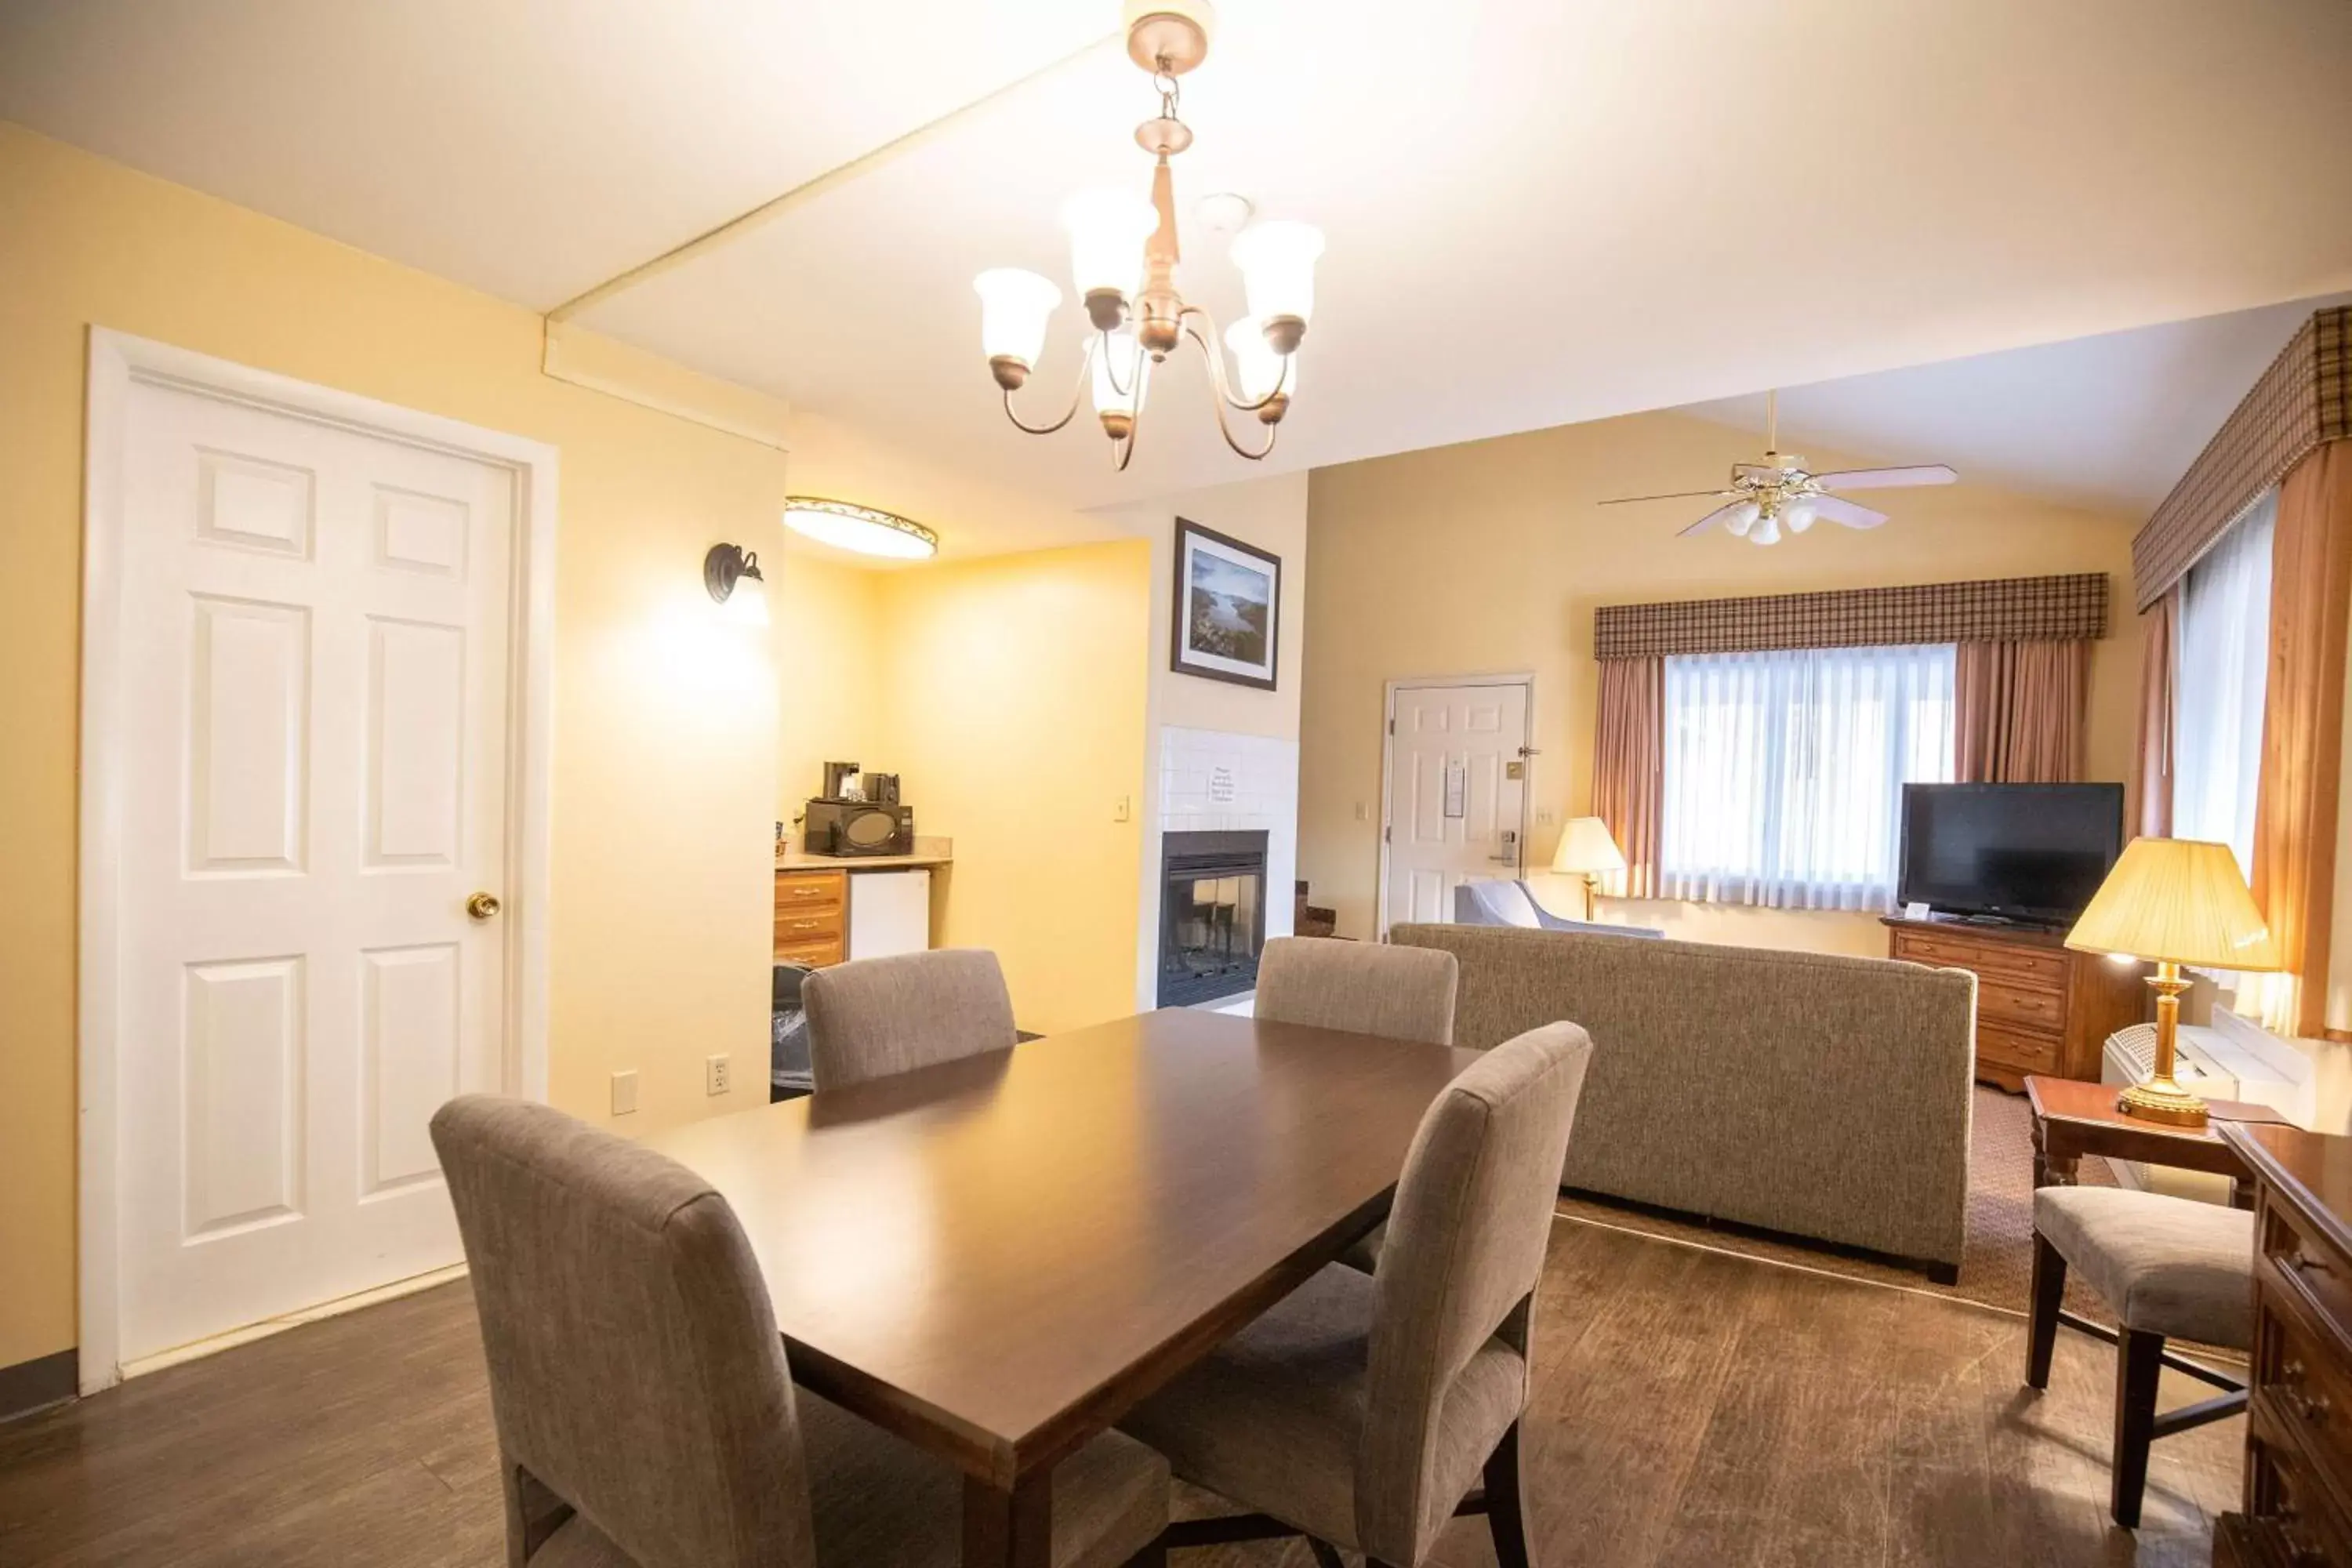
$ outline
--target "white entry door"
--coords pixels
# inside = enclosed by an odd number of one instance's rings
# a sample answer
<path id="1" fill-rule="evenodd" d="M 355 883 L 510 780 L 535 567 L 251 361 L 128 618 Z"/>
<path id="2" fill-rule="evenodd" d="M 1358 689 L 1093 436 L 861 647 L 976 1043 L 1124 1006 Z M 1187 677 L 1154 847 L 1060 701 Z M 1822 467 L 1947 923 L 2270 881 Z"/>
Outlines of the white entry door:
<path id="1" fill-rule="evenodd" d="M 450 1095 L 507 1083 L 505 945 L 499 916 L 469 917 L 471 894 L 500 895 L 506 847 L 509 595 L 516 478 L 511 470 L 391 438 L 142 381 L 130 387 L 121 442 L 119 1011 L 116 1038 L 118 1304 L 121 1363 L 439 1268 L 462 1256 L 426 1122 Z"/>
<path id="2" fill-rule="evenodd" d="M 1398 923 L 1451 921 L 1454 889 L 1465 880 L 1520 875 L 1529 692 L 1526 682 L 1397 688 L 1392 700 L 1381 932 Z"/>

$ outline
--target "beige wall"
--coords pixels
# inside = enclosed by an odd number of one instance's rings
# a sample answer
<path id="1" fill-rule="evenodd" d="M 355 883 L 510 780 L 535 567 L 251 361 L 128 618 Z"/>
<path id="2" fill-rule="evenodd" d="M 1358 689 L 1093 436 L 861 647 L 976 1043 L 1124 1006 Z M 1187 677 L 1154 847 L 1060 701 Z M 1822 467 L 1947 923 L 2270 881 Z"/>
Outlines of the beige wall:
<path id="1" fill-rule="evenodd" d="M 729 1100 L 702 1096 L 701 1056 L 727 1045 L 754 1059 L 764 1051 L 770 890 L 766 848 L 776 793 L 775 687 L 768 647 L 715 622 L 698 580 L 701 554 L 715 541 L 769 545 L 785 486 L 782 454 L 539 375 L 539 319 L 517 308 L 0 124 L 0 1366 L 75 1343 L 75 853 L 81 454 L 86 330 L 93 323 L 546 442 L 561 447 L 557 595 L 551 1089 L 559 1105 L 601 1121 L 613 1068 L 641 1071 L 640 1126 L 758 1100 L 765 1075 L 745 1071 Z"/>
<path id="2" fill-rule="evenodd" d="M 882 574 L 849 566 L 806 550 L 785 544 L 762 561 L 771 582 L 772 617 L 778 671 L 777 818 L 790 825 L 823 784 L 822 763 L 845 759 L 887 771 L 890 759 L 881 754 L 885 691 L 878 648 L 882 633 Z M 940 831 L 922 820 L 922 832 Z"/>
<path id="3" fill-rule="evenodd" d="M 2122 779 L 2133 751 L 2138 628 L 2129 612 L 2129 518 L 2075 510 L 1977 484 L 1886 493 L 1891 523 L 1867 533 L 1825 525 L 1767 550 L 1720 536 L 1678 541 L 1675 531 L 1698 514 L 1696 503 L 1599 508 L 1601 498 L 1696 489 L 1719 482 L 1729 463 L 1755 458 L 1753 435 L 1675 414 L 1626 417 L 1318 469 L 1312 477 L 1304 714 L 1300 873 L 1339 914 L 1342 932 L 1362 937 L 1374 930 L 1384 680 L 1401 678 L 1533 671 L 1537 683 L 1529 865 L 1547 865 L 1562 818 L 1589 810 L 1597 668 L 1591 656 L 1592 612 L 1599 605 L 2079 571 L 2110 574 L 2115 632 L 2094 654 L 2089 747 L 2092 777 Z M 1885 951 L 1874 917 L 1604 900 L 1601 914 L 1704 940 L 1866 953 Z M 1859 466 L 1870 456 L 1813 450 L 1816 468 Z M 1548 902 L 1573 914 L 1580 896 L 1570 888 L 1545 888 Z"/>
<path id="4" fill-rule="evenodd" d="M 872 750 L 877 765 L 900 773 L 921 831 L 952 837 L 955 856 L 940 909 L 941 945 L 992 947 L 1003 962 L 1022 1027 L 1050 1033 L 1131 1013 L 1140 824 L 1116 820 L 1115 801 L 1139 795 L 1144 770 L 1147 672 L 1139 639 L 1149 616 L 1150 549 L 1138 540 L 1055 549 L 878 575 L 883 729 Z"/>

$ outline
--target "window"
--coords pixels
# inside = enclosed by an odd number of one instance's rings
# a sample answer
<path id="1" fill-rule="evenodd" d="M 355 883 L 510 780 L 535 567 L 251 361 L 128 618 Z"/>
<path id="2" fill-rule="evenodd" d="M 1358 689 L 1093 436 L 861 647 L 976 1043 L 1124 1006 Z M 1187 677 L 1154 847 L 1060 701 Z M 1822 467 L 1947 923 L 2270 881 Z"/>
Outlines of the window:
<path id="1" fill-rule="evenodd" d="M 1665 660 L 1663 897 L 1811 909 L 1885 910 L 1895 897 L 1901 785 L 1906 782 L 1948 782 L 1954 776 L 1955 647 L 1940 645 L 1667 657 Z"/>
<path id="2" fill-rule="evenodd" d="M 2228 531 L 2185 577 L 2176 655 L 2174 832 L 2179 837 L 2228 843 L 2251 880 L 2255 800 L 2260 770 L 2267 669 L 2272 554 L 2277 492 L 2272 491 Z"/>

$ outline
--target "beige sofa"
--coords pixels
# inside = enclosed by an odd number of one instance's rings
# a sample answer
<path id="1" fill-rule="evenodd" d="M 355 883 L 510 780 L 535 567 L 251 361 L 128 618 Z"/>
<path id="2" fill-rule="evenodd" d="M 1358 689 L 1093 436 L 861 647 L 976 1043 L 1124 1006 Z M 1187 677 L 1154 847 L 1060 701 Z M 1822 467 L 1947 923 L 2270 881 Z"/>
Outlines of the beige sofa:
<path id="1" fill-rule="evenodd" d="M 1409 924 L 1394 929 L 1392 942 L 1454 952 L 1461 966 L 1454 1041 L 1482 1049 L 1555 1018 L 1574 1021 L 1589 1030 L 1596 1047 L 1562 1181 L 1571 1188 L 1870 1250 L 1922 1264 L 1937 1279 L 1956 1279 L 1965 1237 L 1976 978 L 1905 963 L 1503 927 Z"/>

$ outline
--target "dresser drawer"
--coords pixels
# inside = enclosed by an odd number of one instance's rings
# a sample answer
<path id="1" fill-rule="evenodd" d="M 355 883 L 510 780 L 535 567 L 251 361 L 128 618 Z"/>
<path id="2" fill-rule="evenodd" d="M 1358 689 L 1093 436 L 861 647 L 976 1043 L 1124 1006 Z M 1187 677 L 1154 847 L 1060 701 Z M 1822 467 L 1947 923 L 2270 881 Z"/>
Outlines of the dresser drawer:
<path id="1" fill-rule="evenodd" d="M 1939 967 L 1969 969 L 1989 981 L 1998 980 L 2015 986 L 2063 993 L 2069 962 L 2065 952 L 1904 928 L 1896 930 L 1894 957 Z"/>
<path id="2" fill-rule="evenodd" d="M 2259 1272 L 2254 1358 L 2256 1397 L 2275 1425 L 2296 1435 L 2317 1464 L 2333 1476 L 2352 1479 L 2352 1373 L 2336 1336 L 2318 1325 L 2306 1303 L 2275 1262 L 2267 1262 Z"/>
<path id="3" fill-rule="evenodd" d="M 2352 1536 L 2322 1480 L 2313 1471 L 2300 1448 L 2278 1428 L 2268 1410 L 2257 1406 L 2249 1421 L 2245 1495 L 2257 1532 L 2279 1553 L 2278 1560 L 2300 1568 L 2352 1568 Z"/>
<path id="4" fill-rule="evenodd" d="M 847 877 L 845 872 L 826 870 L 823 871 L 777 872 L 775 881 L 775 908 L 780 920 L 789 911 L 810 912 L 824 909 L 841 910 L 845 904 Z"/>
<path id="5" fill-rule="evenodd" d="M 774 962 L 793 963 L 814 967 L 824 967 L 845 962 L 845 952 L 844 941 L 839 935 L 788 942 L 780 937 L 773 949 Z"/>
<path id="6" fill-rule="evenodd" d="M 2257 1245 L 2263 1260 L 2276 1273 L 2271 1286 L 2297 1298 L 2297 1304 L 2326 1331 L 2340 1342 L 2352 1342 L 2352 1267 L 2342 1256 L 2308 1235 L 2284 1205 L 2265 1201 L 2262 1208 Z M 2340 1357 L 2347 1352 L 2340 1347 L 2334 1353 Z"/>
<path id="7" fill-rule="evenodd" d="M 2008 1068 L 2021 1073 L 2054 1074 L 2058 1071 L 2062 1044 L 2057 1035 L 2025 1032 L 1979 1023 L 1976 1038 L 1976 1056 L 1979 1064 Z"/>
<path id="8" fill-rule="evenodd" d="M 845 935 L 845 911 L 838 906 L 807 910 L 778 909 L 773 922 L 775 939 L 779 943 L 814 941 L 822 939 L 839 940 Z"/>
<path id="9" fill-rule="evenodd" d="M 2013 985 L 1989 974 L 1979 978 L 1978 1010 L 1979 1020 L 2013 1030 L 2063 1036 L 2065 1016 L 2063 994 Z"/>

